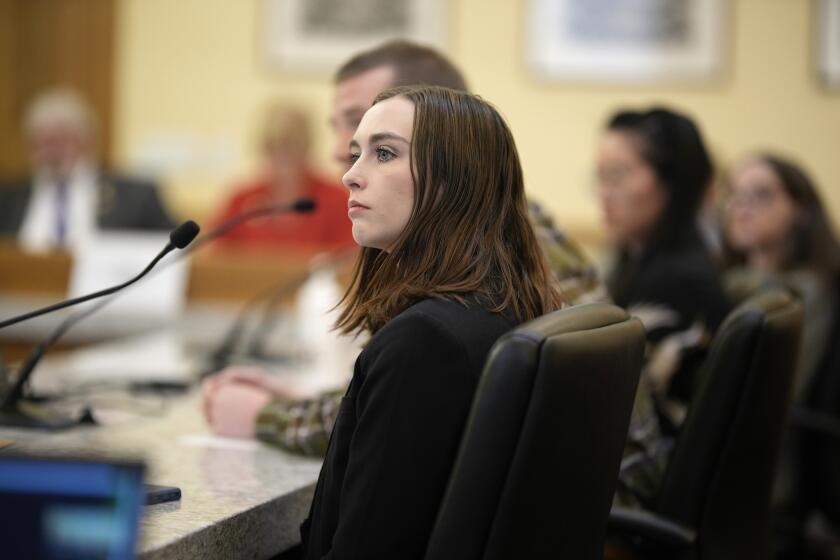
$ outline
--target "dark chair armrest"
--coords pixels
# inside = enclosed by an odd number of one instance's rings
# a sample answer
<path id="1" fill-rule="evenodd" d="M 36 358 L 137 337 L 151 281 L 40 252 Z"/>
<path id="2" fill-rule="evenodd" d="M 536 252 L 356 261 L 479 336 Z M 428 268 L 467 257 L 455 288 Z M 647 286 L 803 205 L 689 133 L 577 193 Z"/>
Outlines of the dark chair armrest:
<path id="1" fill-rule="evenodd" d="M 610 513 L 608 524 L 608 534 L 627 538 L 640 539 L 659 548 L 678 550 L 689 548 L 694 545 L 696 538 L 695 531 L 658 515 L 644 510 L 613 507 Z"/>

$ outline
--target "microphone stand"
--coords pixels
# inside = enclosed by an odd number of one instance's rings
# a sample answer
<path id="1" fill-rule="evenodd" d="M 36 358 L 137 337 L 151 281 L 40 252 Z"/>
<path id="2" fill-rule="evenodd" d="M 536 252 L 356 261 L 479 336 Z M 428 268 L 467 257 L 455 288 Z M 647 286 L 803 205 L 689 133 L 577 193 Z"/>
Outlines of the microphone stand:
<path id="1" fill-rule="evenodd" d="M 202 379 L 229 365 L 231 356 L 242 338 L 248 318 L 252 311 L 261 306 L 266 308 L 264 315 L 272 311 L 280 299 L 302 284 L 309 276 L 308 272 L 283 281 L 268 288 L 244 304 L 220 343 L 213 352 L 209 353 L 209 365 L 200 375 Z M 260 329 L 268 325 L 268 321 L 264 318 L 259 324 Z M 253 351 L 253 344 L 247 355 L 256 355 Z"/>
<path id="2" fill-rule="evenodd" d="M 265 360 L 271 357 L 265 348 L 268 335 L 273 331 L 277 322 L 277 315 L 274 310 L 284 294 L 281 290 L 265 304 L 261 319 L 252 333 L 251 340 L 246 355 Z M 320 264 L 314 267 L 301 278 L 299 284 L 310 278 L 315 270 L 320 267 L 327 266 L 336 270 L 344 264 L 356 258 L 357 249 L 344 249 L 331 250 L 321 260 Z"/>
<path id="3" fill-rule="evenodd" d="M 60 415 L 44 407 L 39 406 L 32 400 L 26 399 L 25 395 L 29 380 L 36 366 L 42 358 L 47 348 L 51 346 L 74 325 L 111 302 L 113 298 L 109 298 L 95 304 L 83 312 L 72 315 L 60 324 L 50 337 L 40 343 L 32 350 L 19 370 L 17 379 L 0 406 L 0 426 L 6 426 L 54 430 L 66 428 L 82 423 L 97 423 L 88 409 L 78 418 L 71 418 Z"/>
<path id="4" fill-rule="evenodd" d="M 141 279 L 167 254 L 175 248 L 184 249 L 170 264 L 177 262 L 199 248 L 241 224 L 253 219 L 286 211 L 305 213 L 313 211 L 316 205 L 311 198 L 302 198 L 290 205 L 276 205 L 257 208 L 234 217 L 193 242 L 199 231 L 198 225 L 191 221 L 183 223 L 170 234 L 170 242 L 141 273 L 123 284 L 71 300 L 66 301 L 0 322 L 0 328 L 43 314 L 103 296 L 113 296 L 92 306 L 88 310 L 72 315 L 59 324 L 48 339 L 39 344 L 28 356 L 20 370 L 15 383 L 0 405 L 0 425 L 47 429 L 59 429 L 72 426 L 81 422 L 96 423 L 88 409 L 79 418 L 73 419 L 62 416 L 43 408 L 24 398 L 25 388 L 35 368 L 48 348 L 74 325 L 100 309 L 117 296 L 118 292 Z"/>
<path id="5" fill-rule="evenodd" d="M 60 339 L 72 326 L 100 309 L 114 298 L 108 298 L 92 306 L 83 312 L 72 315 L 64 320 L 51 334 L 48 338 L 37 345 L 29 355 L 19 371 L 14 384 L 0 404 L 0 425 L 19 427 L 47 429 L 57 429 L 66 428 L 82 422 L 96 423 L 88 410 L 79 419 L 68 418 L 39 406 L 24 398 L 25 388 L 35 368 L 48 348 Z M 183 249 L 198 235 L 199 227 L 189 220 L 174 230 L 170 236 L 170 241 L 139 274 L 120 285 L 78 298 L 57 304 L 8 320 L 5 324 L 11 324 L 58 309 L 100 297 L 113 294 L 138 281 L 151 271 L 160 260 L 175 248 Z"/>
<path id="6" fill-rule="evenodd" d="M 248 315 L 259 307 L 262 307 L 261 315 L 251 333 L 244 353 L 245 357 L 263 361 L 276 360 L 277 356 L 271 356 L 265 349 L 266 339 L 276 326 L 278 314 L 274 311 L 282 299 L 304 284 L 312 275 L 313 270 L 324 266 L 335 267 L 356 256 L 356 249 L 334 249 L 318 256 L 310 264 L 310 270 L 292 278 L 268 288 L 244 304 L 219 344 L 209 355 L 208 369 L 204 370 L 201 375 L 202 379 L 229 365 L 231 356 L 243 337 Z M 320 264 L 311 266 L 320 259 Z"/>

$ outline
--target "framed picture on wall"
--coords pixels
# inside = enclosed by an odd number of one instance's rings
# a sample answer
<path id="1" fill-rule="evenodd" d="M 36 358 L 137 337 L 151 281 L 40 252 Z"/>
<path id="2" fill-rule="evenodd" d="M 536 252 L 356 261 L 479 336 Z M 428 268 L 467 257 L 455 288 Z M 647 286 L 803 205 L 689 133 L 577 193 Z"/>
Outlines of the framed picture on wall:
<path id="1" fill-rule="evenodd" d="M 265 45 L 270 63 L 280 68 L 310 71 L 330 71 L 355 53 L 389 39 L 403 38 L 438 47 L 444 47 L 445 25 L 444 2 L 440 0 L 356 0 L 349 2 L 345 0 L 264 0 Z"/>
<path id="2" fill-rule="evenodd" d="M 816 36 L 817 40 L 816 49 L 818 73 L 823 83 L 830 89 L 840 90 L 840 0 L 817 0 L 815 8 L 817 32 Z"/>
<path id="3" fill-rule="evenodd" d="M 620 83 L 646 83 L 717 80 L 724 75 L 728 40 L 729 0 L 528 0 L 526 19 L 526 63 L 539 78 L 552 81 Z"/>

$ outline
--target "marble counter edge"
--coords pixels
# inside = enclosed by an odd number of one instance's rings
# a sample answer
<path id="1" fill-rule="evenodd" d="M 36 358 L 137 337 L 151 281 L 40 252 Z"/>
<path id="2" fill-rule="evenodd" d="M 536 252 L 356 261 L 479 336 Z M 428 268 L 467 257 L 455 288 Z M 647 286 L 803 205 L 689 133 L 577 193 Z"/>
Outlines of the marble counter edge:
<path id="1" fill-rule="evenodd" d="M 315 481 L 295 490 L 182 537 L 157 546 L 151 545 L 138 553 L 138 560 L 156 560 L 194 558 L 269 558 L 289 549 L 299 543 L 299 526 L 308 514 L 315 487 Z"/>

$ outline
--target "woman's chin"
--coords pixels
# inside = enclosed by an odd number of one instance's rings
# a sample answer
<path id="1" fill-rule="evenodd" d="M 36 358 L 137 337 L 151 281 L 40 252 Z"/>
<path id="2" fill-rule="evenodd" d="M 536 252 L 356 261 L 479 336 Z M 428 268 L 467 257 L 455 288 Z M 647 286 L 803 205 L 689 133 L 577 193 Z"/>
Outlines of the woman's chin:
<path id="1" fill-rule="evenodd" d="M 370 237 L 363 234 L 357 234 L 354 230 L 353 237 L 357 245 L 363 248 L 380 249 L 379 245 L 372 239 Z"/>

